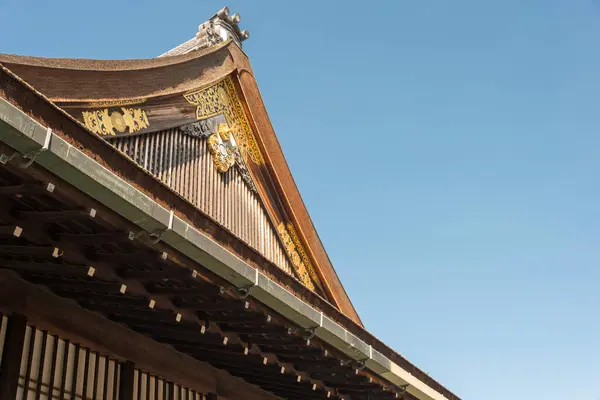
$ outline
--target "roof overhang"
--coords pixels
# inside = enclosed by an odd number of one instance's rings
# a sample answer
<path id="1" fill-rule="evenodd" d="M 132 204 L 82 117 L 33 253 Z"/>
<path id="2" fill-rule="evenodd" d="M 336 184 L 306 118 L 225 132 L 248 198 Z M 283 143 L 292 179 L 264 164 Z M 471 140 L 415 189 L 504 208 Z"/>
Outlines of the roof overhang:
<path id="1" fill-rule="evenodd" d="M 240 294 L 247 294 L 303 329 L 314 332 L 315 336 L 358 364 L 362 364 L 380 377 L 398 386 L 407 385 L 408 393 L 422 400 L 443 400 L 445 396 L 392 360 L 382 353 L 390 350 L 379 345 L 377 349 L 372 345 L 367 343 L 351 331 L 298 297 L 290 291 L 234 254 L 181 218 L 172 210 L 165 207 L 90 157 L 83 151 L 52 131 L 53 126 L 45 126 L 0 97 L 0 141 L 15 150 L 17 154 L 25 155 L 34 163 L 49 171 L 62 180 L 78 188 L 88 196 L 106 205 L 145 232 L 162 232 L 161 240 L 187 257 L 198 262 L 206 268 L 240 290 Z"/>

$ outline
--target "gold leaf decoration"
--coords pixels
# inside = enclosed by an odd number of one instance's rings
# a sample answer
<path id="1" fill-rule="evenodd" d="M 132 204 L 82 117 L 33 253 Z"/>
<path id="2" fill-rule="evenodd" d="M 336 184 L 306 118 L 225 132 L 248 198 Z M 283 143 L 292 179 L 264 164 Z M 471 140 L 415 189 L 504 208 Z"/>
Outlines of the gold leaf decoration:
<path id="1" fill-rule="evenodd" d="M 306 252 L 303 247 L 297 234 L 292 224 L 288 222 L 287 226 L 283 222 L 278 225 L 278 232 L 284 244 L 287 253 L 302 282 L 310 289 L 315 291 L 315 283 L 322 292 L 323 290 L 319 278 Z"/>
<path id="2" fill-rule="evenodd" d="M 82 112 L 83 119 L 86 126 L 89 130 L 97 134 L 105 136 L 112 136 L 117 134 L 126 132 L 128 128 L 130 134 L 149 127 L 148 118 L 144 110 L 135 108 L 123 108 L 119 110 L 115 110 L 109 113 L 109 109 L 105 109 L 86 112 Z"/>
<path id="3" fill-rule="evenodd" d="M 231 130 L 234 136 L 238 147 L 242 155 L 245 159 L 249 158 L 255 163 L 259 165 L 263 164 L 264 162 L 253 133 L 240 101 L 237 95 L 235 87 L 230 77 L 226 78 L 215 84 L 209 87 L 197 90 L 184 94 L 185 99 L 191 104 L 197 106 L 196 115 L 197 119 L 200 120 L 222 114 Z"/>
<path id="4" fill-rule="evenodd" d="M 208 139 L 208 146 L 213 158 L 215 166 L 219 172 L 223 173 L 227 171 L 236 163 L 235 150 L 236 145 L 235 140 L 232 140 L 231 130 L 224 124 L 220 124 L 217 133 L 211 135 Z"/>

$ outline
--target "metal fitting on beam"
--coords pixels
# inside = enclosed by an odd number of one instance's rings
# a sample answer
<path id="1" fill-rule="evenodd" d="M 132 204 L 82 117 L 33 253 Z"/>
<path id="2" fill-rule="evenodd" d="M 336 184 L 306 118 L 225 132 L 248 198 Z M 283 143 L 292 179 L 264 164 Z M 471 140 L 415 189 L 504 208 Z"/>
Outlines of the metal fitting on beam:
<path id="1" fill-rule="evenodd" d="M 48 127 L 46 131 L 46 134 L 43 146 L 40 148 L 31 152 L 25 154 L 21 157 L 22 163 L 17 167 L 22 168 L 27 168 L 32 165 L 35 160 L 41 153 L 49 149 L 50 142 L 52 135 L 52 129 Z"/>
<path id="2" fill-rule="evenodd" d="M 259 273 L 257 268 L 254 271 L 255 274 L 254 281 L 252 284 L 246 286 L 240 287 L 234 289 L 234 293 L 239 299 L 243 300 L 247 298 L 250 294 L 251 289 L 256 286 L 258 286 Z"/>
<path id="3" fill-rule="evenodd" d="M 1 154 L 0 157 L 0 163 L 5 164 L 6 164 L 15 158 L 19 156 L 20 153 L 16 152 L 12 153 L 14 154 L 9 155 L 5 154 Z"/>
<path id="4" fill-rule="evenodd" d="M 309 340 L 313 339 L 316 333 L 316 329 L 319 327 L 314 327 L 310 328 L 306 328 L 304 332 L 303 339 L 305 340 Z"/>
<path id="5" fill-rule="evenodd" d="M 235 288 L 235 295 L 240 299 L 246 299 L 250 294 L 250 289 L 256 285 L 250 285 L 243 287 Z"/>
<path id="6" fill-rule="evenodd" d="M 364 370 L 365 366 L 366 368 L 366 361 L 367 363 L 368 359 L 363 359 L 365 360 L 360 360 L 357 364 L 356 369 L 360 371 Z"/>

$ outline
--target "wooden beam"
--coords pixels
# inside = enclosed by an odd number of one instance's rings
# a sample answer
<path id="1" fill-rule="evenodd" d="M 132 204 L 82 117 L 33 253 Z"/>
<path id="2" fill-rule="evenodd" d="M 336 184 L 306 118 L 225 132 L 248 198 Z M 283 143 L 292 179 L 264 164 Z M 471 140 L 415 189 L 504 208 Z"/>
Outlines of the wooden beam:
<path id="1" fill-rule="evenodd" d="M 145 288 L 149 291 L 148 292 L 153 294 L 169 296 L 186 297 L 193 297 L 212 296 L 220 294 L 223 290 L 222 288 L 209 286 L 197 287 L 190 288 L 190 287 L 185 288 L 169 287 L 162 287 L 150 285 Z"/>
<path id="2" fill-rule="evenodd" d="M 0 196 L 8 196 L 21 195 L 33 193 L 38 193 L 43 191 L 44 189 L 41 183 L 33 182 L 35 183 L 25 183 L 18 185 L 4 186 L 0 186 Z"/>
<path id="3" fill-rule="evenodd" d="M 161 320 L 171 320 L 175 321 L 176 315 L 172 310 L 168 310 L 152 308 L 148 306 L 144 308 L 134 308 L 134 309 L 120 305 L 110 305 L 88 302 L 82 299 L 79 304 L 91 310 L 100 312 L 107 315 L 117 315 L 121 317 L 121 321 L 125 322 L 129 317 L 139 319 L 153 318 Z"/>
<path id="4" fill-rule="evenodd" d="M 59 297 L 41 288 L 26 282 L 18 277 L 11 271 L 2 270 L 0 274 L 0 308 L 12 310 L 28 316 L 29 321 L 39 328 L 52 331 L 66 338 L 77 338 L 84 341 L 86 345 L 99 349 L 120 359 L 130 360 L 148 372 L 162 376 L 201 392 L 214 392 L 226 399 L 269 400 L 276 400 L 277 397 L 230 376 L 226 371 L 218 370 L 127 328 L 93 312 L 85 310 L 74 302 Z"/>
<path id="5" fill-rule="evenodd" d="M 79 292 L 68 290 L 68 288 L 54 288 L 53 292 L 58 295 L 63 297 L 67 297 L 79 302 L 91 302 L 107 304 L 111 304 L 118 306 L 144 307 L 149 305 L 149 300 L 146 298 L 129 296 L 129 294 L 124 295 L 120 293 L 108 294 L 93 293 Z"/>
<path id="6" fill-rule="evenodd" d="M 83 265 L 62 264 L 49 262 L 46 263 L 38 262 L 20 261 L 14 260 L 0 261 L 0 268 L 8 269 L 12 269 L 23 272 L 59 273 L 67 276 L 78 277 L 93 276 L 95 271 L 92 267 Z"/>
<path id="7" fill-rule="evenodd" d="M 252 314 L 244 315 L 234 315 L 236 316 L 222 315 L 214 314 L 209 316 L 203 313 L 199 313 L 198 316 L 200 319 L 205 320 L 219 324 L 229 324 L 233 323 L 240 324 L 248 324 L 261 325 L 265 323 L 265 318 L 261 315 Z"/>
<path id="8" fill-rule="evenodd" d="M 112 243 L 125 243 L 130 241 L 126 233 L 122 232 L 110 232 L 108 233 L 86 234 L 69 234 L 63 233 L 58 236 L 58 240 L 61 242 L 73 243 L 83 245 L 97 244 Z"/>
<path id="9" fill-rule="evenodd" d="M 244 340 L 249 342 L 260 346 L 262 345 L 266 346 L 279 347 L 288 347 L 297 348 L 295 347 L 304 348 L 310 346 L 310 341 L 297 337 L 293 337 L 287 340 L 275 339 L 266 338 L 262 336 L 250 335 L 244 335 Z"/>
<path id="10" fill-rule="evenodd" d="M 20 226 L 16 225 L 11 225 L 7 226 L 0 226 L 0 235 L 3 236 L 9 236 L 20 237 L 23 231 L 23 230 Z"/>
<path id="11" fill-rule="evenodd" d="M 89 290 L 105 293 L 112 293 L 116 294 L 120 293 L 125 294 L 128 286 L 117 282 L 111 282 L 89 279 L 69 280 L 55 279 L 51 279 L 41 276 L 29 276 L 28 280 L 48 287 L 54 290 L 68 290 L 76 292 L 80 290 L 88 291 Z"/>
<path id="12" fill-rule="evenodd" d="M 239 326 L 228 325 L 220 327 L 225 332 L 233 332 L 239 334 L 270 334 L 281 335 L 287 338 L 289 332 L 286 328 L 279 326 L 262 325 L 250 327 L 246 326 Z"/>
<path id="13" fill-rule="evenodd" d="M 166 268 L 162 270 L 156 271 L 146 271 L 138 269 L 124 269 L 117 272 L 119 276 L 125 279 L 130 279 L 144 281 L 149 281 L 167 279 L 171 278 L 172 279 L 187 277 L 191 277 L 193 272 L 185 269 L 171 266 L 166 266 Z"/>
<path id="14" fill-rule="evenodd" d="M 58 248 L 51 246 L 35 246 L 21 245 L 23 246 L 15 245 L 0 245 L 0 254 L 13 255 L 18 255 L 33 256 L 51 258 L 59 258 L 62 254 L 62 250 Z"/>
<path id="15" fill-rule="evenodd" d="M 218 302 L 212 302 L 208 303 L 204 302 L 183 300 L 179 299 L 174 299 L 173 303 L 177 308 L 184 309 L 193 310 L 203 312 L 218 312 L 241 311 L 248 309 L 247 305 L 248 303 L 223 299 L 217 303 Z"/>
<path id="16" fill-rule="evenodd" d="M 24 218 L 31 221 L 40 221 L 45 223 L 50 222 L 58 222 L 76 219 L 89 218 L 94 218 L 96 215 L 96 210 L 92 208 L 88 209 L 80 209 L 56 211 L 24 211 L 18 212 L 18 217 Z"/>
<path id="17" fill-rule="evenodd" d="M 13 314 L 8 317 L 7 332 L 6 333 L 2 363 L 0 371 L 0 399 L 16 399 L 17 395 L 18 383 L 24 342 L 27 324 L 27 318 L 19 314 Z"/>
<path id="18" fill-rule="evenodd" d="M 167 254 L 153 251 L 144 250 L 128 253 L 89 253 L 87 256 L 92 259 L 99 260 L 110 263 L 138 264 L 155 261 L 164 260 L 168 258 Z"/>

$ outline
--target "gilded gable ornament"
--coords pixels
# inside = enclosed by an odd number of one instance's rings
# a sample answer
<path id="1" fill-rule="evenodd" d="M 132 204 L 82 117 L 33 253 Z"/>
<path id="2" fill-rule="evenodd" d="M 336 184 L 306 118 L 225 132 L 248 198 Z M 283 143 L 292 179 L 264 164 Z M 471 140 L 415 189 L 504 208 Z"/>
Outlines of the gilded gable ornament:
<path id="1" fill-rule="evenodd" d="M 136 108 L 127 108 L 123 107 L 119 110 L 115 110 L 111 112 L 107 109 L 98 110 L 87 112 L 82 112 L 83 119 L 86 126 L 90 131 L 103 136 L 112 136 L 126 132 L 133 133 L 149 127 L 148 118 L 144 110 Z"/>
<path id="2" fill-rule="evenodd" d="M 223 115 L 234 137 L 241 155 L 246 159 L 250 159 L 257 164 L 263 164 L 264 162 L 253 133 L 235 89 L 233 82 L 230 77 L 226 78 L 215 84 L 209 87 L 197 90 L 184 94 L 186 100 L 197 107 L 196 112 L 196 119 L 203 120 L 218 115 Z"/>
<path id="3" fill-rule="evenodd" d="M 277 229 L 280 237 L 283 243 L 287 253 L 300 279 L 305 286 L 314 291 L 316 284 L 321 291 L 323 290 L 320 281 L 314 268 L 306 252 L 303 247 L 297 234 L 292 224 L 288 222 L 287 226 L 283 222 L 278 225 Z"/>
<path id="4" fill-rule="evenodd" d="M 234 138 L 231 133 L 231 129 L 225 124 L 220 124 L 216 133 L 212 134 L 208 139 L 208 146 L 213 158 L 214 163 L 217 170 L 222 173 L 227 172 L 236 162 L 235 151 L 237 146 Z"/>

